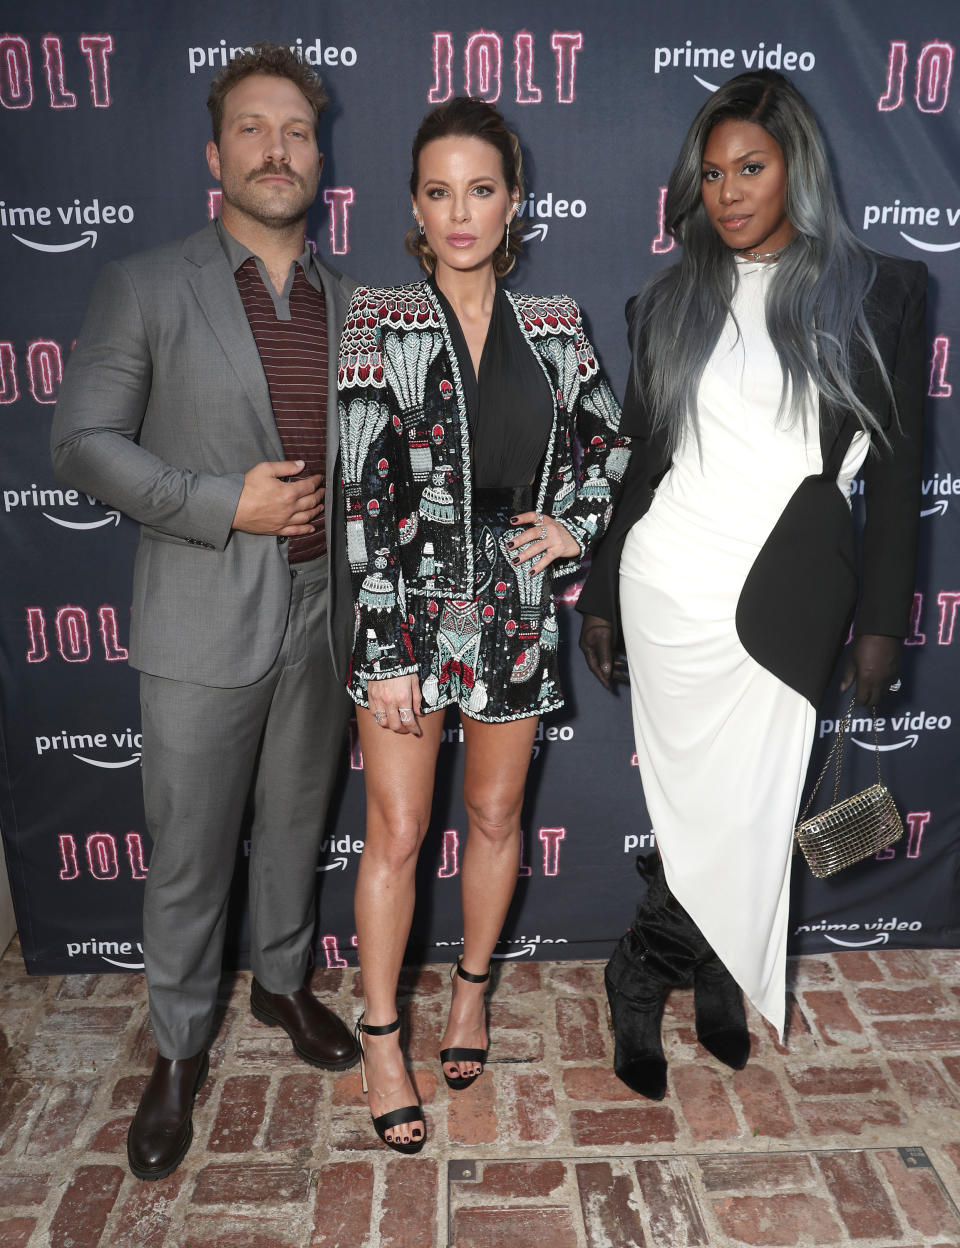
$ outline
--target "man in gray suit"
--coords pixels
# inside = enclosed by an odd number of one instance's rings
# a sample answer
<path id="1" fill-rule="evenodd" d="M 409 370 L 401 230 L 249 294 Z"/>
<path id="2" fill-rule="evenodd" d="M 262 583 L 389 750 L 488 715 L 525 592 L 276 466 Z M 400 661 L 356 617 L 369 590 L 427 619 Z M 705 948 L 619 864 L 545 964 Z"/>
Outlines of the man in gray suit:
<path id="1" fill-rule="evenodd" d="M 339 484 L 336 396 L 338 334 L 354 284 L 317 260 L 305 242 L 306 214 L 317 193 L 322 162 L 315 127 L 327 97 L 314 73 L 282 46 L 264 44 L 234 61 L 215 79 L 208 101 L 214 128 L 206 160 L 223 187 L 221 218 L 186 240 L 107 265 L 99 280 L 63 381 L 51 439 L 56 470 L 67 482 L 122 509 L 142 525 L 134 576 L 130 661 L 141 673 L 144 801 L 153 847 L 144 902 L 144 957 L 158 1058 L 128 1135 L 129 1166 L 140 1179 L 160 1179 L 179 1165 L 192 1140 L 192 1105 L 205 1077 L 221 965 L 227 904 L 241 823 L 248 800 L 253 808 L 249 873 L 253 1012 L 260 1021 L 286 1029 L 300 1058 L 324 1069 L 345 1069 L 359 1056 L 351 1033 L 304 986 L 315 921 L 315 869 L 349 713 L 343 678 L 353 629 Z"/>

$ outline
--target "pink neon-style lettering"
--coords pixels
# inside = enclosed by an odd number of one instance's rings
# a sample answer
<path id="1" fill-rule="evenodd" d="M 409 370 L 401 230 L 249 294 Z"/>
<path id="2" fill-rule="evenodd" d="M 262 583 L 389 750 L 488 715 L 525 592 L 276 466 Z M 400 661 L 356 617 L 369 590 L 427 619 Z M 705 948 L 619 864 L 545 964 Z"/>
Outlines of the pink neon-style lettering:
<path id="1" fill-rule="evenodd" d="M 87 837 L 85 848 L 88 866 L 92 877 L 99 880 L 112 880 L 118 877 L 119 871 L 116 841 L 112 835 L 96 832 Z"/>
<path id="2" fill-rule="evenodd" d="M 336 936 L 331 934 L 323 936 L 321 942 L 326 961 L 326 965 L 328 969 L 346 968 L 349 964 L 340 953 Z"/>
<path id="3" fill-rule="evenodd" d="M 16 356 L 12 342 L 4 341 L 0 343 L 0 405 L 6 405 L 16 402 L 20 396 L 16 373 Z"/>
<path id="4" fill-rule="evenodd" d="M 933 341 L 928 396 L 936 398 L 947 398 L 952 396 L 952 384 L 946 380 L 949 359 L 950 345 L 950 338 L 944 335 L 937 335 Z"/>
<path id="5" fill-rule="evenodd" d="M 478 31 L 470 35 L 465 46 L 464 62 L 466 94 L 494 103 L 500 98 L 502 75 L 502 39 L 496 32 Z"/>
<path id="6" fill-rule="evenodd" d="M 453 829 L 446 829 L 443 834 L 441 866 L 437 869 L 437 878 L 442 879 L 453 878 L 459 874 L 459 836 L 457 831 Z"/>
<path id="7" fill-rule="evenodd" d="M 427 98 L 429 103 L 434 104 L 444 102 L 454 95 L 452 66 L 454 49 L 451 32 L 435 32 L 433 40 L 433 59 L 434 81 Z"/>
<path id="8" fill-rule="evenodd" d="M 70 834 L 60 834 L 58 839 L 60 856 L 62 865 L 58 878 L 63 881 L 73 880 L 79 877 L 79 871 L 75 838 Z"/>
<path id="9" fill-rule="evenodd" d="M 910 631 L 903 644 L 907 646 L 921 646 L 926 644 L 926 634 L 920 631 L 920 623 L 922 615 L 924 602 L 924 592 L 915 591 L 910 616 Z"/>
<path id="10" fill-rule="evenodd" d="M 46 621 L 42 607 L 29 607 L 26 616 L 28 634 L 30 645 L 26 657 L 27 663 L 37 663 L 45 661 L 49 655 L 46 636 Z"/>
<path id="11" fill-rule="evenodd" d="M 902 106 L 904 95 L 904 81 L 907 62 L 908 46 L 905 41 L 891 41 L 889 54 L 886 86 L 883 96 L 877 101 L 877 110 L 882 112 L 895 110 Z"/>
<path id="12" fill-rule="evenodd" d="M 944 111 L 948 102 L 953 65 L 954 49 L 952 45 L 938 41 L 934 41 L 924 45 L 918 58 L 915 97 L 918 108 L 921 112 L 935 114 Z"/>
<path id="13" fill-rule="evenodd" d="M 544 827 L 539 830 L 539 838 L 543 846 L 543 872 L 545 876 L 557 876 L 559 868 L 559 854 L 560 844 L 566 837 L 566 831 L 565 827 L 549 828 Z"/>
<path id="14" fill-rule="evenodd" d="M 907 826 L 907 841 L 906 858 L 918 858 L 921 854 L 923 837 L 931 818 L 931 811 L 907 812 L 905 819 Z"/>
<path id="15" fill-rule="evenodd" d="M 28 47 L 26 40 L 19 36 L 5 35 L 0 38 L 0 105 L 11 110 L 27 109 L 31 106 L 33 99 L 33 89 Z"/>
<path id="16" fill-rule="evenodd" d="M 532 868 L 526 862 L 526 835 L 525 831 L 521 829 L 521 837 L 519 861 L 518 872 L 518 878 L 526 878 L 532 876 Z"/>
<path id="17" fill-rule="evenodd" d="M 667 186 L 660 186 L 658 193 L 658 233 L 651 244 L 651 253 L 659 255 L 668 253 L 676 247 L 675 239 L 667 232 L 665 222 L 665 203 L 667 192 Z"/>
<path id="18" fill-rule="evenodd" d="M 222 206 L 222 190 L 219 188 L 210 188 L 207 192 L 207 210 L 208 220 L 214 220 L 220 215 Z"/>
<path id="19" fill-rule="evenodd" d="M 514 60 L 516 81 L 516 102 L 520 104 L 529 104 L 540 103 L 542 99 L 542 91 L 533 83 L 534 55 L 534 37 L 529 31 L 521 31 L 516 33 L 514 40 L 515 56 Z"/>
<path id="20" fill-rule="evenodd" d="M 87 613 L 84 608 L 73 606 L 64 606 L 58 610 L 56 618 L 56 628 L 59 653 L 66 662 L 88 662 L 91 656 L 89 624 Z"/>
<path id="21" fill-rule="evenodd" d="M 63 53 L 60 37 L 48 34 L 42 41 L 44 53 L 44 66 L 52 109 L 70 109 L 78 107 L 76 95 L 65 87 Z"/>
<path id="22" fill-rule="evenodd" d="M 357 725 L 355 717 L 350 719 L 348 726 L 348 742 L 350 762 L 350 768 L 353 770 L 363 770 L 363 757 L 360 745 Z"/>
<path id="23" fill-rule="evenodd" d="M 98 608 L 99 627 L 104 649 L 105 659 L 109 662 L 126 660 L 129 656 L 128 650 L 119 644 L 118 635 L 118 625 L 115 607 L 105 605 Z"/>
<path id="24" fill-rule="evenodd" d="M 564 605 L 572 607 L 576 605 L 587 577 L 583 576 L 569 582 L 563 589 L 558 592 L 557 601 Z"/>
<path id="25" fill-rule="evenodd" d="M 138 833 L 131 831 L 125 835 L 126 852 L 133 880 L 146 880 L 148 870 L 145 862 L 142 836 Z"/>
<path id="26" fill-rule="evenodd" d="M 60 344 L 53 340 L 38 339 L 30 343 L 27 355 L 27 370 L 29 389 L 35 401 L 40 404 L 51 405 L 56 404 L 63 373 L 63 364 Z"/>
<path id="27" fill-rule="evenodd" d="M 951 645 L 953 641 L 958 608 L 960 604 L 960 591 L 940 591 L 937 596 L 939 608 L 938 639 L 938 645 Z"/>
<path id="28" fill-rule="evenodd" d="M 331 254 L 341 255 L 349 253 L 349 206 L 354 203 L 355 194 L 353 187 L 333 187 L 324 189 L 323 198 L 330 210 L 330 242 Z"/>
<path id="29" fill-rule="evenodd" d="M 556 55 L 557 79 L 557 103 L 572 103 L 576 97 L 575 89 L 577 54 L 583 47 L 583 32 L 554 32 L 551 37 L 551 45 Z"/>
<path id="30" fill-rule="evenodd" d="M 114 46 L 112 36 L 107 34 L 82 35 L 79 40 L 80 49 L 87 60 L 90 83 L 91 98 L 94 108 L 108 108 L 112 102 L 110 92 L 108 56 L 113 52 Z"/>

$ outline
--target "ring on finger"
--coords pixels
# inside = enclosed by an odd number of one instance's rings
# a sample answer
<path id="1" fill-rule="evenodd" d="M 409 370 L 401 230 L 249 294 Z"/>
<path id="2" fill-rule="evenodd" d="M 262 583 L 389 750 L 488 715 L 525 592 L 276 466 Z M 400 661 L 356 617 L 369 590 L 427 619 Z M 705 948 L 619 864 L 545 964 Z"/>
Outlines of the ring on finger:
<path id="1" fill-rule="evenodd" d="M 541 540 L 545 541 L 547 540 L 546 527 L 541 517 L 540 526 L 540 534 Z"/>
<path id="2" fill-rule="evenodd" d="M 375 710 L 374 715 L 375 721 L 379 724 L 386 722 L 387 714 L 385 710 Z"/>
<path id="3" fill-rule="evenodd" d="M 399 708 L 399 717 L 402 723 L 408 723 L 412 718 L 412 708 Z"/>

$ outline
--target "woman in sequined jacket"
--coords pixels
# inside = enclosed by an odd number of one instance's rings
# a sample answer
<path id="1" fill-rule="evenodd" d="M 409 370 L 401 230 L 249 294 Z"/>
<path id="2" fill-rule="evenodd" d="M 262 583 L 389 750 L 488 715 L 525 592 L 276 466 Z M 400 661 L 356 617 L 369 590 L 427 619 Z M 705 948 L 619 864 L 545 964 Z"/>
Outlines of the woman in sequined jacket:
<path id="1" fill-rule="evenodd" d="M 465 749 L 464 801 L 470 826 L 460 865 L 465 937 L 440 1055 L 444 1077 L 452 1090 L 467 1087 L 482 1072 L 487 1046 L 484 985 L 517 877 L 524 784 L 540 714 L 562 707 L 557 664 L 557 622 L 550 584 L 554 575 L 576 570 L 589 547 L 605 530 L 630 451 L 618 434 L 620 410 L 583 331 L 579 309 L 567 296 L 543 298 L 507 293 L 497 279 L 512 268 L 521 244 L 510 226 L 523 193 L 519 145 L 496 110 L 482 101 L 456 98 L 428 113 L 414 141 L 411 191 L 415 224 L 407 241 L 430 280 L 389 289 L 358 288 L 340 340 L 339 401 L 348 551 L 356 608 L 356 632 L 348 687 L 357 709 L 367 797 L 367 826 L 356 891 L 356 921 L 366 1009 L 358 1026 L 370 1079 L 370 1108 L 379 1137 L 397 1151 L 418 1152 L 427 1134 L 397 1044 L 396 987 L 413 913 L 415 865 L 430 819 L 436 759 L 447 705 L 460 709 Z"/>
<path id="2" fill-rule="evenodd" d="M 470 439 L 465 397 L 456 355 L 441 304 L 430 282 L 421 282 L 385 290 L 358 288 L 342 334 L 339 376 L 349 562 L 354 575 L 364 574 L 356 596 L 359 618 L 350 685 L 355 701 L 365 706 L 367 681 L 417 672 L 405 604 L 412 597 L 465 600 L 474 596 L 476 554 L 472 534 Z M 577 304 L 565 297 L 541 298 L 504 292 L 525 338 L 551 386 L 554 412 L 543 464 L 535 485 L 535 512 L 551 517 L 576 541 L 576 552 L 562 555 L 553 563 L 553 576 L 576 571 L 588 546 L 605 530 L 610 515 L 612 485 L 618 485 L 630 452 L 610 437 L 619 422 L 619 408 L 585 336 Z M 583 446 L 578 480 L 574 459 L 575 424 L 579 426 Z"/>

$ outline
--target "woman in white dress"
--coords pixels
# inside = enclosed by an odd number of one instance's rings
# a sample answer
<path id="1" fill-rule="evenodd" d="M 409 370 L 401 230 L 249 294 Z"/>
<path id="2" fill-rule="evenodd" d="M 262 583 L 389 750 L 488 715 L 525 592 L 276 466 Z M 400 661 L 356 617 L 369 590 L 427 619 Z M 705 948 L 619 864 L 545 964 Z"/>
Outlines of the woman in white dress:
<path id="1" fill-rule="evenodd" d="M 628 661 L 638 764 L 659 853 L 639 863 L 648 891 L 605 973 L 616 1034 L 615 1070 L 635 1091 L 657 1100 L 666 1093 L 666 1067 L 659 1035 L 663 1005 L 670 988 L 693 977 L 698 1037 L 707 1048 L 734 1069 L 744 1066 L 750 1049 L 740 989 L 782 1036 L 792 834 L 813 738 L 817 708 L 845 638 L 858 593 L 847 487 L 859 471 L 865 478 L 868 512 L 861 559 L 859 609 L 842 687 L 856 683 L 856 700 L 873 706 L 896 678 L 913 595 L 916 527 L 919 514 L 925 265 L 873 254 L 855 239 L 840 215 L 819 129 L 807 102 L 784 76 L 766 70 L 731 79 L 706 102 L 689 131 L 669 182 L 665 218 L 682 256 L 628 305 L 633 364 L 620 432 L 633 438 L 633 455 L 617 511 L 580 599 L 582 648 L 593 672 L 609 687 L 619 617 Z"/>

